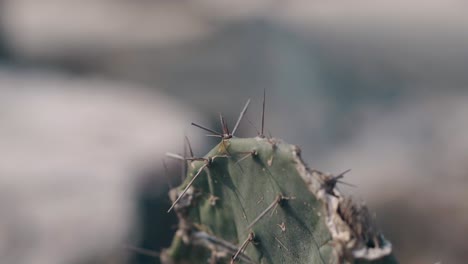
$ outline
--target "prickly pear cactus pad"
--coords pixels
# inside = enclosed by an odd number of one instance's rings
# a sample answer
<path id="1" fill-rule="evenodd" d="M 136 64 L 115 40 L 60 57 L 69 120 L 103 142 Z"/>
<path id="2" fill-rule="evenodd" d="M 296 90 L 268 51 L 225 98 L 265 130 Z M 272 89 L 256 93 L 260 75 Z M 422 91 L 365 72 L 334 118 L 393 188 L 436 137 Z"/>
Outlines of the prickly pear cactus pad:
<path id="1" fill-rule="evenodd" d="M 187 177 L 182 185 L 172 190 L 170 195 L 174 203 L 172 208 L 179 218 L 179 226 L 170 248 L 163 251 L 161 257 L 162 263 L 360 263 L 397 263 L 392 254 L 392 246 L 376 229 L 366 208 L 355 204 L 349 199 L 343 197 L 335 186 L 343 175 L 335 176 L 309 169 L 302 160 L 299 147 L 284 143 L 277 139 L 259 136 L 254 138 L 234 138 L 227 133 L 218 145 L 203 158 L 189 158 Z"/>

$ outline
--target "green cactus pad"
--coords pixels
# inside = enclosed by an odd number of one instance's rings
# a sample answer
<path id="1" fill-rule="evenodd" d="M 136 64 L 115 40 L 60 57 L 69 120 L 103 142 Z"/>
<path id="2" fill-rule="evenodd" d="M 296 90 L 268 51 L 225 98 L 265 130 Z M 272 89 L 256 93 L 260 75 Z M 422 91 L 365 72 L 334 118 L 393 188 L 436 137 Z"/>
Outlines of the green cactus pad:
<path id="1" fill-rule="evenodd" d="M 225 139 L 206 155 L 204 161 L 190 161 L 188 174 L 184 183 L 170 192 L 173 201 L 185 189 L 197 174 L 197 178 L 174 207 L 179 219 L 179 228 L 170 248 L 164 251 L 162 255 L 163 263 L 341 263 L 397 263 L 391 254 L 391 245 L 376 230 L 365 208 L 354 205 L 349 199 L 345 199 L 336 188 L 336 178 L 318 171 L 308 169 L 300 157 L 300 150 L 297 146 L 286 144 L 277 139 L 256 137 L 257 138 L 235 138 Z"/>

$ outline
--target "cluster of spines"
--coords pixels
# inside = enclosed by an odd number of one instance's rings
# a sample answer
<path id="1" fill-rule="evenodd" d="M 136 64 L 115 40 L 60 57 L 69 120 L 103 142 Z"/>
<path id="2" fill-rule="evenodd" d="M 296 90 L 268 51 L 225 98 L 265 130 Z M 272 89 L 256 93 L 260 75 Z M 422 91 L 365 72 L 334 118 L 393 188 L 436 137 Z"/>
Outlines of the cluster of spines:
<path id="1" fill-rule="evenodd" d="M 217 137 L 221 138 L 221 143 L 223 144 L 226 154 L 222 155 L 218 155 L 210 157 L 204 158 L 198 158 L 194 157 L 190 142 L 185 135 L 185 142 L 184 146 L 187 145 L 190 151 L 190 157 L 187 157 L 176 154 L 170 153 L 166 153 L 167 156 L 178 159 L 184 161 L 203 161 L 204 163 L 198 170 L 191 180 L 184 189 L 178 196 L 171 206 L 168 210 L 169 213 L 177 204 L 182 198 L 202 171 L 210 166 L 213 161 L 217 158 L 229 158 L 230 155 L 225 144 L 225 140 L 232 138 L 237 130 L 250 104 L 251 99 L 248 99 L 242 110 L 232 131 L 230 131 L 226 122 L 222 114 L 219 114 L 222 131 L 221 133 L 214 130 L 193 122 L 190 124 L 210 133 L 206 135 L 208 136 Z M 264 89 L 263 98 L 262 119 L 261 131 L 258 136 L 263 137 L 264 128 L 265 112 L 265 106 L 266 94 Z M 246 154 L 245 158 L 252 155 L 256 155 L 255 149 L 251 152 Z"/>
<path id="2" fill-rule="evenodd" d="M 198 157 L 194 157 L 193 151 L 189 140 L 185 135 L 184 156 L 172 153 L 166 153 L 167 156 L 173 158 L 184 161 L 184 165 L 186 162 L 199 161 L 204 161 L 203 165 L 200 166 L 182 191 L 176 194 L 176 198 L 168 210 L 168 212 L 175 208 L 180 201 L 190 189 L 192 185 L 203 171 L 210 168 L 208 167 L 218 158 L 231 158 L 232 156 L 229 152 L 227 146 L 225 145 L 226 141 L 233 137 L 250 104 L 250 99 L 248 99 L 242 110 L 232 131 L 230 131 L 226 122 L 222 114 L 219 114 L 222 131 L 222 133 L 193 122 L 190 124 L 210 133 L 208 136 L 221 138 L 221 143 L 224 149 L 225 154 L 216 155 L 205 158 Z M 246 239 L 231 256 L 231 264 L 240 259 L 247 263 L 254 263 L 250 258 L 243 253 L 248 245 L 254 241 L 255 236 L 254 232 L 250 231 L 249 232 Z M 247 226 L 247 230 L 251 230 L 254 225 L 270 211 L 274 210 L 283 200 L 290 199 L 280 194 L 278 194 L 272 203 Z M 210 238 L 209 241 L 218 241 L 218 244 L 222 244 L 224 248 L 232 252 L 232 245 L 225 241 L 209 235 L 202 231 L 197 233 L 199 237 Z M 257 137 L 264 138 L 266 94 L 264 90 L 263 97 L 261 123 L 261 130 L 257 132 Z M 250 151 L 235 154 L 244 154 L 244 156 L 237 160 L 236 163 L 240 167 L 239 163 L 250 157 L 255 157 L 259 154 L 254 148 Z M 274 141 L 269 139 L 268 141 L 274 149 L 276 145 Z M 210 202 L 213 206 L 217 198 L 212 194 L 210 198 L 214 198 L 214 202 Z M 190 156 L 186 158 L 186 149 L 189 150 Z M 217 254 L 212 254 L 213 256 Z"/>
<path id="3" fill-rule="evenodd" d="M 187 161 L 190 165 L 192 161 L 202 161 L 203 163 L 196 171 L 189 182 L 187 183 L 182 191 L 174 193 L 174 201 L 167 212 L 178 207 L 178 204 L 190 190 L 193 184 L 204 170 L 209 175 L 209 168 L 217 158 L 233 158 L 226 144 L 234 135 L 238 128 L 240 123 L 246 112 L 250 103 L 250 98 L 244 106 L 232 131 L 230 131 L 224 117 L 220 114 L 220 120 L 222 131 L 221 133 L 201 125 L 194 123 L 192 125 L 210 133 L 206 136 L 220 137 L 223 153 L 203 158 L 194 157 L 193 151 L 190 143 L 187 137 L 185 137 L 184 149 L 188 149 L 190 156 L 186 156 L 188 151 L 184 150 L 184 156 L 170 153 L 167 153 L 167 156 L 184 161 L 185 170 L 184 175 L 186 174 Z M 247 227 L 248 233 L 246 239 L 234 250 L 235 246 L 228 242 L 210 235 L 202 231 L 198 231 L 191 235 L 193 244 L 202 244 L 208 248 L 217 248 L 222 247 L 221 251 L 212 249 L 212 263 L 215 263 L 220 251 L 224 253 L 221 257 L 226 257 L 225 252 L 231 252 L 231 264 L 238 260 L 241 260 L 247 263 L 254 263 L 244 252 L 247 246 L 255 241 L 255 234 L 251 231 L 254 225 L 269 212 L 274 210 L 283 201 L 290 198 L 279 193 L 267 208 L 266 207 Z M 376 238 L 376 233 L 369 234 L 360 231 L 371 226 L 366 223 L 367 216 L 364 217 L 364 221 L 358 218 L 365 214 L 361 211 L 366 210 L 355 206 L 350 200 L 346 200 L 340 207 L 339 214 L 352 230 L 358 230 L 356 236 L 363 236 L 361 241 L 368 241 L 369 238 Z M 336 187 L 337 183 L 348 184 L 340 180 L 350 170 L 347 170 L 335 176 L 315 171 L 321 175 L 321 187 L 327 194 L 338 198 L 339 193 L 336 193 Z M 235 164 L 238 165 L 244 160 L 250 157 L 255 158 L 258 154 L 257 150 L 253 149 L 251 151 L 235 153 L 235 155 L 243 154 L 242 157 L 236 160 Z M 257 131 L 258 138 L 265 138 L 264 134 L 265 114 L 265 92 L 264 92 L 261 122 L 261 131 Z M 270 137 L 266 140 L 271 144 L 273 149 L 276 147 L 276 141 Z M 212 194 L 209 199 L 211 205 L 215 205 L 217 197 Z M 379 240 L 373 241 L 378 247 Z M 284 248 L 287 248 L 279 242 Z"/>

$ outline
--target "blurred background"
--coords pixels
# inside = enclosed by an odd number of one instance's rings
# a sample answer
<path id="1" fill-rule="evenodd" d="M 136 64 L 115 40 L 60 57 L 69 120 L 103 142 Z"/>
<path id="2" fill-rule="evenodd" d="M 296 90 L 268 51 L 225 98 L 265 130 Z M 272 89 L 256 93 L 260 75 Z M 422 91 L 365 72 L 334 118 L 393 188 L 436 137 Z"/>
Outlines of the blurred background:
<path id="1" fill-rule="evenodd" d="M 304 157 L 312 168 L 334 173 L 352 169 L 346 180 L 358 188 L 340 187 L 358 201 L 364 200 L 375 214 L 380 227 L 394 245 L 394 251 L 402 263 L 465 263 L 468 258 L 468 135 L 468 5 L 465 1 L 445 0 L 406 1 L 360 0 L 344 1 L 202 0 L 180 1 L 154 0 L 0 0 L 0 259 L 2 263 L 23 264 L 159 263 L 156 258 L 139 254 L 128 247 L 136 246 L 157 252 L 169 244 L 176 222 L 175 215 L 165 213 L 169 205 L 168 188 L 180 181 L 180 164 L 168 161 L 168 171 L 164 171 L 161 160 L 166 151 L 181 152 L 184 132 L 188 134 L 198 155 L 202 155 L 215 144 L 189 125 L 193 121 L 218 128 L 217 114 L 222 111 L 233 124 L 246 99 L 251 97 L 253 101 L 247 115 L 252 124 L 244 120 L 238 136 L 254 136 L 259 125 L 263 89 L 267 90 L 266 126 L 268 133 L 302 147 Z"/>

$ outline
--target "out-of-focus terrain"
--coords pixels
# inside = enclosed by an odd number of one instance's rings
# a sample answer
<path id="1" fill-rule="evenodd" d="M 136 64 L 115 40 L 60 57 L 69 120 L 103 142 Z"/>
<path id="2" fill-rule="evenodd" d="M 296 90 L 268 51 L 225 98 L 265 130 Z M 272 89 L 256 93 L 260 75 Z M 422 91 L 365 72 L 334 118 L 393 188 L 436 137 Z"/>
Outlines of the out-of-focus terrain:
<path id="1" fill-rule="evenodd" d="M 314 168 L 335 173 L 351 168 L 346 180 L 358 188 L 340 187 L 358 200 L 365 200 L 376 214 L 377 221 L 392 242 L 401 263 L 464 263 L 468 256 L 465 238 L 468 234 L 468 205 L 466 201 L 468 182 L 468 122 L 468 56 L 467 5 L 459 1 L 379 1 L 359 0 L 343 2 L 306 1 L 223 1 L 201 0 L 190 1 L 46 0 L 0 0 L 0 182 L 0 258 L 2 263 L 154 263 L 154 259 L 129 252 L 124 245 L 136 245 L 157 251 L 169 242 L 173 216 L 164 214 L 167 205 L 167 174 L 178 174 L 177 164 L 169 163 L 169 173 L 164 172 L 160 161 L 166 151 L 180 152 L 184 132 L 188 132 L 199 155 L 209 148 L 210 141 L 188 125 L 192 120 L 215 127 L 217 113 L 221 111 L 233 122 L 246 98 L 254 98 L 247 116 L 258 127 L 263 89 L 267 89 L 267 129 L 273 135 L 302 147 L 305 157 Z M 255 128 L 244 119 L 240 135 L 255 135 Z"/>

